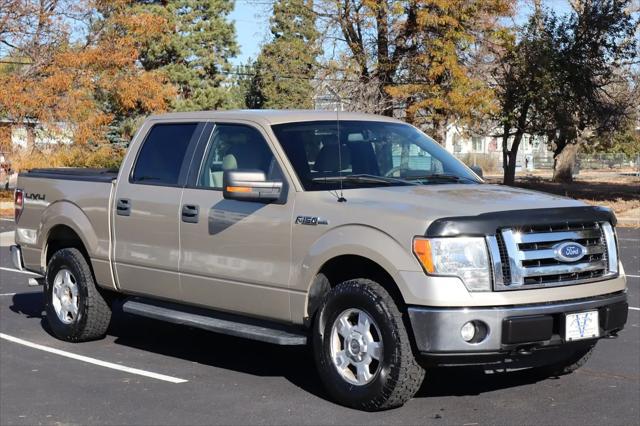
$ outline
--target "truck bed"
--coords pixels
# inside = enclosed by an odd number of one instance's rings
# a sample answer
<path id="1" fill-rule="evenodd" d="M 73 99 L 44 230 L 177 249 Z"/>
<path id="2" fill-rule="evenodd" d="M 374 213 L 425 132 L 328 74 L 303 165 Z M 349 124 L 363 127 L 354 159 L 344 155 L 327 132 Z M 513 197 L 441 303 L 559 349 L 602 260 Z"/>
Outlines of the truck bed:
<path id="1" fill-rule="evenodd" d="M 110 182 L 117 178 L 118 170 L 116 169 L 92 168 L 38 168 L 21 173 L 22 176 L 32 178 L 54 179 L 99 182 Z"/>
<path id="2" fill-rule="evenodd" d="M 41 272 L 44 267 L 42 253 L 46 246 L 47 235 L 58 225 L 64 226 L 63 233 L 69 238 L 73 237 L 73 232 L 84 239 L 87 252 L 90 258 L 96 279 L 99 284 L 108 287 L 113 287 L 109 263 L 110 232 L 109 225 L 110 201 L 114 183 L 117 177 L 117 171 L 105 169 L 71 168 L 43 168 L 19 173 L 17 187 L 24 192 L 24 207 L 16 222 L 17 229 L 24 231 L 16 233 L 16 243 L 21 245 L 25 267 L 29 270 Z M 37 233 L 38 238 L 26 238 Z"/>

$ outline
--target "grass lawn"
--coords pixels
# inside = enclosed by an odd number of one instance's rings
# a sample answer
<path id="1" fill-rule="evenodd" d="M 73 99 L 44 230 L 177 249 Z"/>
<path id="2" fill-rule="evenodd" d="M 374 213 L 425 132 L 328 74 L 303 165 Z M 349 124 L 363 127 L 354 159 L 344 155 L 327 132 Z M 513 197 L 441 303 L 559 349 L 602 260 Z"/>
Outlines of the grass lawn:
<path id="1" fill-rule="evenodd" d="M 574 182 L 569 184 L 564 184 L 552 182 L 550 174 L 522 175 L 517 176 L 515 186 L 530 189 L 561 195 L 581 200 L 589 204 L 610 207 L 618 215 L 622 214 L 631 210 L 640 208 L 640 177 L 625 173 L 606 171 L 583 171 L 576 178 Z M 498 183 L 502 182 L 502 176 L 488 176 L 486 180 L 491 183 Z"/>

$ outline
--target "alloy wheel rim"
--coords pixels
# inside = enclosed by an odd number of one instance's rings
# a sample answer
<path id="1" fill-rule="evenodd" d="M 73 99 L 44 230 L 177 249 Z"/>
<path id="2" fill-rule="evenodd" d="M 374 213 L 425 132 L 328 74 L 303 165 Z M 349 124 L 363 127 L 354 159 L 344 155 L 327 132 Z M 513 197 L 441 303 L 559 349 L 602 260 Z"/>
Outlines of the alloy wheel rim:
<path id="1" fill-rule="evenodd" d="M 65 324 L 70 324 L 77 320 L 79 309 L 79 294 L 77 281 L 73 274 L 67 269 L 61 269 L 56 275 L 53 282 L 52 295 L 52 304 L 57 315 L 61 322 Z"/>
<path id="2" fill-rule="evenodd" d="M 371 382 L 380 371 L 383 351 L 382 335 L 377 325 L 370 315 L 363 310 L 352 308 L 344 311 L 337 317 L 332 326 L 330 346 L 331 358 L 335 368 L 343 379 L 352 385 L 362 386 Z"/>

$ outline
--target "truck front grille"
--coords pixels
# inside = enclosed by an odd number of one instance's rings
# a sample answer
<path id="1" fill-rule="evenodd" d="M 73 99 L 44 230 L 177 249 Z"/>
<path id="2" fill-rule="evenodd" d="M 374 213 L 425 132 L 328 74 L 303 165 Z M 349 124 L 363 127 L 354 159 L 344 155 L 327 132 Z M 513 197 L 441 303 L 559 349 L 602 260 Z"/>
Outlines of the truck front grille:
<path id="1" fill-rule="evenodd" d="M 487 241 L 492 259 L 495 290 L 513 290 L 576 284 L 614 277 L 618 272 L 616 245 L 614 233 L 610 224 L 605 222 L 586 222 L 552 225 L 530 225 L 519 228 L 504 228 L 497 230 L 496 235 L 488 237 Z M 562 257 L 559 253 L 564 243 L 576 243 L 581 246 L 582 256 L 574 261 Z"/>

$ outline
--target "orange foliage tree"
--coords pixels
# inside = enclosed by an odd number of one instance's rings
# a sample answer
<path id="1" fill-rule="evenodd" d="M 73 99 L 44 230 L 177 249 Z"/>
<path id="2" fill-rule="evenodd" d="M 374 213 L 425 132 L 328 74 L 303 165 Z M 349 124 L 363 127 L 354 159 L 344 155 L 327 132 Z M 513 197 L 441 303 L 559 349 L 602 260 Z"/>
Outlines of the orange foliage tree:
<path id="1" fill-rule="evenodd" d="M 76 143 L 97 145 L 107 142 L 110 134 L 125 139 L 130 137 L 129 130 L 120 124 L 126 120 L 153 112 L 165 110 L 176 92 L 163 73 L 158 71 L 145 71 L 139 64 L 139 51 L 147 43 L 167 36 L 170 30 L 164 18 L 132 6 L 134 2 L 129 0 L 0 0 L 0 44 L 5 48 L 0 53 L 0 117 L 12 121 L 52 128 L 57 127 Z"/>

